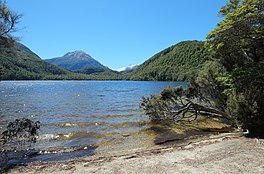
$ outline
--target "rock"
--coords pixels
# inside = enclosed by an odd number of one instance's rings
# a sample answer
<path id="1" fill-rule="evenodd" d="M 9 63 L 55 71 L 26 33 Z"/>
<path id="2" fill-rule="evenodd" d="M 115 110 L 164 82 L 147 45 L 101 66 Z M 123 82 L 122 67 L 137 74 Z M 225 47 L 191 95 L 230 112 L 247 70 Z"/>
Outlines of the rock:
<path id="1" fill-rule="evenodd" d="M 129 137 L 131 135 L 127 133 L 123 133 L 122 136 L 125 137 Z"/>

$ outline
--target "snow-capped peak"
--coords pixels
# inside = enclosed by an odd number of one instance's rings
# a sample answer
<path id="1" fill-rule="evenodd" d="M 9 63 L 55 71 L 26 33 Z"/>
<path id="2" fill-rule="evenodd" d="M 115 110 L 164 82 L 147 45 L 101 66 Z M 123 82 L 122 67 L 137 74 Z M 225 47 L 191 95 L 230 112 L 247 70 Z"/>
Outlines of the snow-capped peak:
<path id="1" fill-rule="evenodd" d="M 130 64 L 129 66 L 120 68 L 115 71 L 117 71 L 121 72 L 122 71 L 131 71 L 135 69 L 140 65 L 138 64 Z"/>
<path id="2" fill-rule="evenodd" d="M 91 59 L 91 56 L 85 52 L 81 50 L 76 50 L 78 51 L 69 52 L 64 55 L 64 57 L 76 57 L 80 58 L 81 57 L 90 57 Z"/>

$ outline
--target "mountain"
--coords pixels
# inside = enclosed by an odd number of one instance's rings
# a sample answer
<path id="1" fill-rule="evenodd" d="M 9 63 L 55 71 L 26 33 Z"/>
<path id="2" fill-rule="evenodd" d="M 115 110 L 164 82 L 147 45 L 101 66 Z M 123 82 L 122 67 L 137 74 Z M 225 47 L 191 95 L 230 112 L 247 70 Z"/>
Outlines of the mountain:
<path id="1" fill-rule="evenodd" d="M 106 66 L 104 66 L 99 62 L 93 58 L 88 54 L 83 51 L 72 51 L 74 52 L 70 52 L 61 57 L 54 58 L 50 59 L 46 59 L 45 61 L 54 65 L 59 66 L 59 67 L 68 69 L 73 71 L 78 70 L 89 67 L 99 67 L 103 68 Z"/>
<path id="2" fill-rule="evenodd" d="M 59 68 L 44 61 L 40 59 L 40 57 L 24 45 L 20 43 L 16 42 L 12 48 L 1 48 L 0 51 L 0 66 L 3 71 L 3 74 L 1 79 L 6 80 L 27 80 L 44 79 L 49 76 L 54 76 L 69 75 L 70 73 L 69 71 Z"/>
<path id="3" fill-rule="evenodd" d="M 207 50 L 204 46 L 204 42 L 198 41 L 183 41 L 164 50 L 158 53 L 139 66 L 130 66 L 124 70 L 126 71 L 120 72 L 114 71 L 104 66 L 87 54 L 82 51 L 76 51 L 68 53 L 61 58 L 57 58 L 53 61 L 64 62 L 59 60 L 67 59 L 68 65 L 68 69 L 76 70 L 72 72 L 48 63 L 40 59 L 40 57 L 24 45 L 16 42 L 13 48 L 0 48 L 0 72 L 2 68 L 4 73 L 1 79 L 8 80 L 24 80 L 47 79 L 65 79 L 110 80 L 126 79 L 129 80 L 161 80 L 159 81 L 171 80 L 178 81 L 187 80 L 193 77 L 199 70 L 204 61 L 209 58 L 209 54 Z M 93 63 L 88 64 L 89 60 Z M 73 61 L 73 64 L 68 63 Z M 135 70 L 134 67 L 138 67 Z M 84 62 L 86 62 L 84 66 Z"/>
<path id="4" fill-rule="evenodd" d="M 204 46 L 204 42 L 200 41 L 183 41 L 164 50 L 158 53 L 146 61 L 136 69 L 131 72 L 132 73 L 127 74 L 126 79 L 133 80 L 145 80 L 166 81 L 182 81 L 190 79 L 194 74 L 198 72 L 205 60 L 209 58 L 209 54 L 207 50 Z"/>

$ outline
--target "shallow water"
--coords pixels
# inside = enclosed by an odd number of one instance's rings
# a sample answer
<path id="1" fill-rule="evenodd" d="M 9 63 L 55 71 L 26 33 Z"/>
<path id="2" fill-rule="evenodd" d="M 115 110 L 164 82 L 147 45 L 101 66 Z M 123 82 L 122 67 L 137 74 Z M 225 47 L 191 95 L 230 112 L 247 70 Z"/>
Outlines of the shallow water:
<path id="1" fill-rule="evenodd" d="M 87 155 L 97 153 L 105 153 L 116 150 L 123 150 L 147 146 L 153 143 L 154 132 L 149 129 L 151 126 L 148 119 L 139 107 L 141 97 L 159 93 L 164 88 L 170 85 L 174 86 L 178 85 L 187 86 L 186 82 L 159 82 L 125 81 L 0 81 L 0 133 L 4 130 L 8 122 L 24 117 L 32 119 L 34 121 L 40 121 L 41 127 L 38 138 L 36 143 L 23 145 L 15 148 L 18 150 L 35 149 L 43 158 L 33 160 L 45 160 L 45 154 L 62 152 L 73 153 L 65 156 L 70 158 L 80 156 L 78 150 L 87 150 L 81 154 Z M 2 149 L 14 149 L 14 147 L 5 145 L 0 145 Z"/>

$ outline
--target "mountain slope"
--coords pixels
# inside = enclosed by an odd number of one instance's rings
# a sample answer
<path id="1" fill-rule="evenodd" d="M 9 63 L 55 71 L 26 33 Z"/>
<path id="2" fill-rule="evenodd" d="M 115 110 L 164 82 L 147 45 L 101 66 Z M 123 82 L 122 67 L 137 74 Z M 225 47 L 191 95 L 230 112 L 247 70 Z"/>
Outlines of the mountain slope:
<path id="1" fill-rule="evenodd" d="M 99 67 L 103 68 L 106 66 L 104 66 L 99 62 L 97 61 L 88 54 L 83 51 L 73 51 L 75 52 L 70 52 L 61 57 L 54 58 L 50 59 L 46 59 L 47 62 L 60 67 L 63 68 L 65 68 L 73 71 L 78 70 L 89 67 Z"/>
<path id="2" fill-rule="evenodd" d="M 206 59 L 208 59 L 209 55 L 207 50 L 204 46 L 204 42 L 198 41 L 183 41 L 164 50 L 158 53 L 146 61 L 136 69 L 127 75 L 127 79 L 134 80 L 148 80 L 169 81 L 171 80 L 176 81 L 181 81 L 190 79 L 201 67 L 201 66 Z"/>
<path id="3" fill-rule="evenodd" d="M 5 80 L 26 80 L 43 79 L 47 76 L 60 75 L 65 75 L 70 74 L 70 72 L 66 70 L 57 67 L 46 62 L 42 60 L 34 53 L 28 48 L 22 44 L 16 42 L 13 48 L 5 48 L 0 50 L 0 66 L 2 67 L 3 71 L 2 79 Z"/>
<path id="4" fill-rule="evenodd" d="M 105 79 L 112 80 L 119 80 L 123 78 L 122 73 L 121 73 L 117 71 L 112 70 L 106 67 L 88 67 L 78 70 L 74 71 L 77 73 L 79 73 L 92 76 L 96 77 L 98 79 L 107 80 Z"/>

